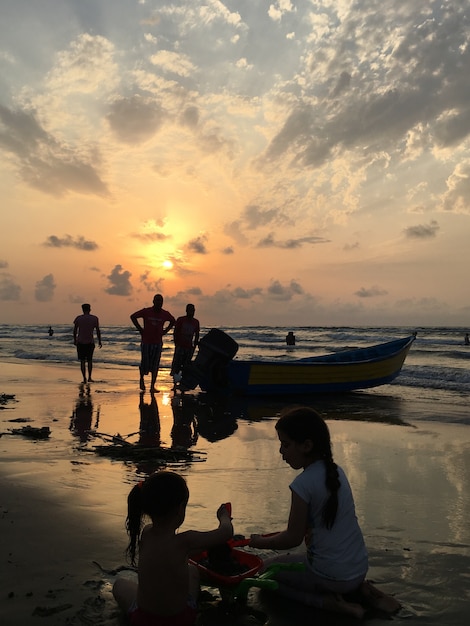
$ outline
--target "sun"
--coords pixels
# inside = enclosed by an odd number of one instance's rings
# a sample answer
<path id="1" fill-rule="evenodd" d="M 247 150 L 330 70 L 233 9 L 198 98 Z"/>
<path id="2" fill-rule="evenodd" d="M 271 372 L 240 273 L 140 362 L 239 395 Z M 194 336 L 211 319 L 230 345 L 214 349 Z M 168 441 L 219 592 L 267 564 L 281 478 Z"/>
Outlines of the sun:
<path id="1" fill-rule="evenodd" d="M 164 268 L 169 270 L 173 268 L 174 265 L 172 261 L 167 259 L 163 261 L 162 265 Z"/>

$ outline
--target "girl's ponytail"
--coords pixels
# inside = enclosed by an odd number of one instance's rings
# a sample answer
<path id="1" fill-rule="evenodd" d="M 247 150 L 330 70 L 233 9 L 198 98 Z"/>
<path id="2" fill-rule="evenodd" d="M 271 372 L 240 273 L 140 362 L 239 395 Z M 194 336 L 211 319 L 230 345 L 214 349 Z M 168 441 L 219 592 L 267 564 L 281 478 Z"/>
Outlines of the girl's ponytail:
<path id="1" fill-rule="evenodd" d="M 325 455 L 324 461 L 326 472 L 325 484 L 329 492 L 329 496 L 322 510 L 322 519 L 327 529 L 331 529 L 335 521 L 338 507 L 338 490 L 340 487 L 340 481 L 336 463 L 333 460 L 331 451 L 331 447 L 329 454 Z"/>
<path id="2" fill-rule="evenodd" d="M 135 565 L 135 559 L 137 550 L 137 546 L 140 535 L 142 524 L 142 518 L 143 514 L 142 507 L 142 482 L 133 487 L 128 496 L 128 513 L 126 521 L 126 527 L 129 537 L 129 543 L 126 550 L 126 553 L 130 559 L 132 565 Z"/>

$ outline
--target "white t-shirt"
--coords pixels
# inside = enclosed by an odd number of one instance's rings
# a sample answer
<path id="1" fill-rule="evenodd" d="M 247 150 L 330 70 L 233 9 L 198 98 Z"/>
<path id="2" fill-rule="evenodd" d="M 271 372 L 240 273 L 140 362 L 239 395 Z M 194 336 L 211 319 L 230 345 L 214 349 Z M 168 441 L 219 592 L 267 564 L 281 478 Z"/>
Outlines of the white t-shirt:
<path id="1" fill-rule="evenodd" d="M 349 483 L 343 470 L 338 465 L 338 473 L 341 486 L 338 491 L 338 508 L 335 521 L 331 529 L 327 529 L 322 520 L 322 509 L 329 496 L 325 483 L 326 473 L 324 461 L 318 461 L 308 466 L 300 475 L 295 478 L 290 487 L 297 495 L 309 505 L 309 512 L 308 529 L 306 538 L 307 548 L 307 559 L 310 569 L 316 574 L 322 577 L 335 580 L 347 581 L 366 574 L 368 567 L 368 557 L 362 533 L 355 512 L 355 507 L 353 497 Z"/>

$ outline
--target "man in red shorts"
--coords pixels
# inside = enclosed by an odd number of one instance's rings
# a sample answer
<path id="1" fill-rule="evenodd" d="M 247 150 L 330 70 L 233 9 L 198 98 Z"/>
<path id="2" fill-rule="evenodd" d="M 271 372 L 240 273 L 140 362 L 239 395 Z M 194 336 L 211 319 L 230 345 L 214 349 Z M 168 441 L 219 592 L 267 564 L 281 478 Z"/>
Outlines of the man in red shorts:
<path id="1" fill-rule="evenodd" d="M 163 336 L 169 332 L 175 325 L 175 318 L 167 311 L 162 308 L 163 304 L 163 299 L 162 295 L 158 294 L 153 297 L 153 306 L 142 309 L 132 314 L 130 318 L 133 323 L 141 335 L 140 389 L 145 392 L 145 387 L 144 376 L 151 373 L 151 393 L 159 393 L 155 386 L 161 356 L 163 341 Z M 143 326 L 138 322 L 138 318 L 143 320 Z"/>

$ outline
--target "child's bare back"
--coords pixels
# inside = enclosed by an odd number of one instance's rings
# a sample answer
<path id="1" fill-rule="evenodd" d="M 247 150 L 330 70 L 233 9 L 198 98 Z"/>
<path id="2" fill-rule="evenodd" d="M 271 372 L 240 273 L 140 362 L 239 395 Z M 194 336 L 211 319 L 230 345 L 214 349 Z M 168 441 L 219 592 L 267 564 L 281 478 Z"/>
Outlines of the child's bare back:
<path id="1" fill-rule="evenodd" d="M 188 531 L 176 533 L 184 521 L 189 492 L 183 478 L 171 472 L 160 472 L 149 477 L 142 487 L 134 487 L 128 498 L 129 510 L 127 524 L 130 540 L 128 551 L 134 563 L 138 543 L 138 584 L 125 579 L 117 579 L 113 588 L 114 595 L 119 604 L 129 615 L 133 624 L 140 624 L 161 616 L 173 617 L 175 623 L 193 624 L 196 614 L 195 608 L 199 589 L 199 578 L 197 568 L 187 562 L 191 553 L 227 542 L 233 534 L 230 513 L 226 505 L 221 505 L 217 511 L 218 527 L 210 531 Z M 143 513 L 153 521 L 140 532 Z"/>
<path id="2" fill-rule="evenodd" d="M 178 535 L 173 532 L 161 532 L 151 524 L 143 530 L 139 551 L 138 589 L 137 602 L 138 606 L 149 612 L 164 615 L 174 614 L 184 609 L 190 595 L 188 564 L 188 556 L 184 534 Z"/>

